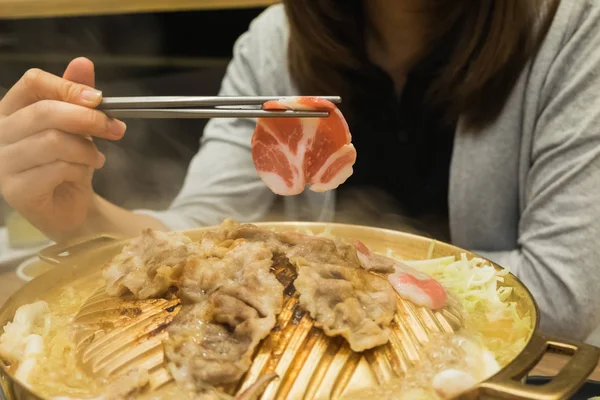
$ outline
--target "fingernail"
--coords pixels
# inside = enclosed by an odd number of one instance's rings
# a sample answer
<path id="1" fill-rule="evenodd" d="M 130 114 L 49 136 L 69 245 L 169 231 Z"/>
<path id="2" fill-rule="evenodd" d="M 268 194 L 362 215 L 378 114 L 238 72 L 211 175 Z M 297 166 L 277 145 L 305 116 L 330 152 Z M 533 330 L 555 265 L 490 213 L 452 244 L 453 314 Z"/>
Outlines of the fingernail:
<path id="1" fill-rule="evenodd" d="M 103 167 L 105 163 L 106 159 L 105 155 L 102 153 L 98 151 L 97 153 L 98 165 L 98 169 Z"/>
<path id="2" fill-rule="evenodd" d="M 119 138 L 123 136 L 127 128 L 125 123 L 117 119 L 110 119 L 108 123 L 108 130 L 111 135 L 115 137 L 119 137 Z"/>
<path id="3" fill-rule="evenodd" d="M 91 89 L 85 89 L 81 94 L 81 100 L 85 103 L 92 105 L 98 105 L 100 101 L 101 95 L 102 97 L 102 92 L 97 90 Z"/>

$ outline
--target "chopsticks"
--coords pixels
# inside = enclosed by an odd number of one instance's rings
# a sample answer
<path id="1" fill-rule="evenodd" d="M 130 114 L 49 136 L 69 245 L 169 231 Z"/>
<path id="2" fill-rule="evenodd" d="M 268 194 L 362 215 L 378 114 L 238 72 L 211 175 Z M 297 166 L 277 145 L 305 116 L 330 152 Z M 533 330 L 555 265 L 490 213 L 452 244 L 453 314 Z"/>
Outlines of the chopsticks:
<path id="1" fill-rule="evenodd" d="M 198 97 L 176 96 L 159 96 L 155 97 L 105 97 L 98 108 L 112 118 L 140 118 L 147 119 L 151 118 L 186 119 L 217 118 L 280 118 L 284 117 L 321 118 L 329 116 L 329 112 L 324 110 L 280 110 L 275 111 L 259 109 L 266 102 L 272 100 L 281 100 L 295 98 L 286 96 L 280 97 L 265 96 L 253 97 L 230 97 L 212 96 Z M 341 96 L 318 96 L 333 103 L 341 103 Z"/>

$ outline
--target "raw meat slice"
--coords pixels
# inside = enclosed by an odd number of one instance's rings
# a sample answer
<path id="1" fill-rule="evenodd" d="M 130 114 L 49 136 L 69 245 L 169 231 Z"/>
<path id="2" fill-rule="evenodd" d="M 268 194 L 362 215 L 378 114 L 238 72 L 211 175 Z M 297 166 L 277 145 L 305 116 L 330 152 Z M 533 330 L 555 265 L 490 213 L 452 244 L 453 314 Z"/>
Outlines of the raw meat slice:
<path id="1" fill-rule="evenodd" d="M 334 104 L 326 100 L 313 97 L 298 97 L 291 100 L 270 101 L 263 105 L 263 109 L 270 110 L 303 109 L 317 109 L 328 110 L 331 114 L 326 118 L 259 118 L 252 140 L 252 157 L 258 174 L 265 184 L 276 194 L 286 196 L 300 194 L 308 184 L 311 191 L 320 192 L 335 189 L 353 174 L 352 168 L 356 160 L 356 151 L 351 142 L 351 135 L 344 117 Z"/>
<path id="2" fill-rule="evenodd" d="M 403 264 L 396 264 L 396 272 L 387 276 L 390 282 L 401 298 L 410 301 L 419 306 L 422 306 L 434 310 L 442 308 L 447 304 L 447 295 L 445 290 L 439 282 L 425 274 L 419 272 L 415 273 L 415 270 Z"/>
<path id="3" fill-rule="evenodd" d="M 357 240 L 353 243 L 356 249 L 356 253 L 362 267 L 367 270 L 376 272 L 385 273 L 391 273 L 395 271 L 394 265 L 396 260 L 371 252 L 361 241 Z"/>
<path id="4" fill-rule="evenodd" d="M 439 282 L 428 275 L 409 266 L 397 260 L 371 252 L 361 241 L 355 241 L 356 252 L 362 267 L 367 270 L 388 273 L 392 273 L 387 277 L 394 288 L 401 298 L 410 301 L 419 306 L 423 306 L 433 310 L 443 308 L 447 302 L 447 294 L 443 286 Z"/>

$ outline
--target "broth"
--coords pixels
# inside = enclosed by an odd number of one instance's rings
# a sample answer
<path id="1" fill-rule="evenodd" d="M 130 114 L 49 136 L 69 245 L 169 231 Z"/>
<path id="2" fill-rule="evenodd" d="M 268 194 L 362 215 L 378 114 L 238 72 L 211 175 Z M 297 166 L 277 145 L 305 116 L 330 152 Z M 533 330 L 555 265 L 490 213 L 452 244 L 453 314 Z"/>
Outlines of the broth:
<path id="1" fill-rule="evenodd" d="M 50 306 L 50 329 L 48 334 L 44 339 L 45 344 L 44 351 L 32 372 L 29 380 L 33 391 L 46 398 L 50 398 L 62 396 L 77 397 L 94 397 L 100 395 L 106 382 L 99 381 L 91 377 L 83 371 L 77 361 L 75 344 L 71 329 L 74 317 L 86 300 L 99 287 L 104 283 L 98 276 L 79 279 L 69 286 L 51 291 L 45 300 Z"/>

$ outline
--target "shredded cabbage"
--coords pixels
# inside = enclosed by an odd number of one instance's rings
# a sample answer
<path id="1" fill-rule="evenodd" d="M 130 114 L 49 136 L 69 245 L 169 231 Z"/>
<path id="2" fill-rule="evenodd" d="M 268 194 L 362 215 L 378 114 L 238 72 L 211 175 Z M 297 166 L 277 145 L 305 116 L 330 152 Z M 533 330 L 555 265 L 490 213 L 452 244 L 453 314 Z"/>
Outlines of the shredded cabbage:
<path id="1" fill-rule="evenodd" d="M 484 259 L 478 258 L 467 259 L 466 253 L 462 253 L 459 259 L 453 256 L 432 259 L 413 261 L 403 261 L 407 264 L 428 274 L 442 283 L 451 295 L 458 300 L 465 312 L 465 327 L 469 330 L 480 334 L 480 338 L 485 346 L 496 355 L 498 362 L 504 366 L 514 358 L 524 347 L 533 329 L 531 315 L 521 315 L 517 309 L 517 303 L 510 300 L 513 288 L 501 286 L 510 270 L 506 269 L 498 270 Z M 433 252 L 430 246 L 429 254 Z"/>

